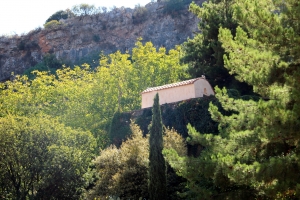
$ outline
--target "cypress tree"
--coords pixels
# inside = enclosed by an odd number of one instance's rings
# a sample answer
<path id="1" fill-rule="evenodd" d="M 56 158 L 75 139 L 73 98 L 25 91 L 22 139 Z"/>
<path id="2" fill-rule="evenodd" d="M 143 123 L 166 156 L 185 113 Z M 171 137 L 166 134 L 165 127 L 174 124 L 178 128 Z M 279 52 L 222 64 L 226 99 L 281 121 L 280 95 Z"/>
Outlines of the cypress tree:
<path id="1" fill-rule="evenodd" d="M 163 146 L 163 135 L 162 137 L 163 127 L 162 123 L 161 112 L 159 102 L 159 96 L 160 95 L 156 94 L 152 110 L 153 113 L 152 118 L 152 122 L 149 129 L 150 135 L 150 139 L 149 168 L 149 192 L 150 200 L 166 199 L 166 167 L 165 160 L 162 154 Z"/>

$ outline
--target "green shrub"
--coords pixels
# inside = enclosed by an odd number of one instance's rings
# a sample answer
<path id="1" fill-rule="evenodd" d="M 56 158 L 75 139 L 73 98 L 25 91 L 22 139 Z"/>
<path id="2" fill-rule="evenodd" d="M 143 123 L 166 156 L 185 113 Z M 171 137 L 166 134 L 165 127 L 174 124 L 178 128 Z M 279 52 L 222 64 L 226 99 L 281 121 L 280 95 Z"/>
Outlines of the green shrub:
<path id="1" fill-rule="evenodd" d="M 93 41 L 97 43 L 100 41 L 100 36 L 96 35 L 93 35 Z"/>
<path id="2" fill-rule="evenodd" d="M 25 39 L 24 39 L 20 41 L 17 46 L 19 50 L 25 50 L 37 48 L 39 47 L 38 43 L 35 41 L 30 41 L 29 39 L 29 41 Z"/>
<path id="3" fill-rule="evenodd" d="M 86 199 L 103 199 L 100 197 L 111 196 L 118 196 L 123 198 L 121 199 L 140 199 L 140 197 L 148 199 L 148 183 L 149 149 L 149 138 L 143 136 L 142 132 L 136 124 L 129 122 L 127 125 L 130 136 L 123 142 L 119 148 L 113 145 L 101 151 L 99 156 L 94 161 L 96 173 L 99 179 L 88 193 Z M 164 147 L 168 149 L 172 148 L 179 152 L 179 156 L 186 156 L 187 152 L 185 140 L 173 129 L 164 129 Z M 167 194 L 172 199 L 177 200 L 176 195 L 177 191 L 173 190 L 175 188 L 180 191 L 178 184 L 183 182 L 184 180 L 176 175 L 175 173 L 168 170 L 168 184 L 170 187 L 170 193 Z M 116 128 L 114 131 L 118 131 Z"/>
<path id="4" fill-rule="evenodd" d="M 25 50 L 26 44 L 24 40 L 21 40 L 19 44 L 17 45 L 19 50 Z"/>
<path id="5" fill-rule="evenodd" d="M 56 20 L 51 20 L 51 21 L 46 23 L 45 25 L 44 23 L 44 28 L 49 29 L 51 29 L 59 27 L 61 24 L 61 23 Z"/>
<path id="6" fill-rule="evenodd" d="M 88 64 L 91 68 L 91 69 L 95 69 L 99 64 L 100 56 L 101 58 L 101 53 L 98 52 L 98 51 L 95 51 L 91 52 L 87 55 L 82 58 L 78 61 L 77 61 L 72 64 L 76 66 L 80 66 L 84 64 Z"/>
<path id="7" fill-rule="evenodd" d="M 83 3 L 83 4 L 73 6 L 72 11 L 73 14 L 74 12 L 74 15 L 79 16 L 94 15 L 100 13 L 100 9 L 98 9 L 93 5 L 91 5 Z"/>
<path id="8" fill-rule="evenodd" d="M 164 2 L 164 6 L 163 11 L 164 13 L 174 15 L 174 13 L 180 11 L 184 9 L 185 5 L 190 3 L 193 1 L 189 0 L 164 0 L 166 1 L 162 1 Z"/>
<path id="9" fill-rule="evenodd" d="M 118 148 L 113 145 L 100 152 L 100 156 L 97 157 L 94 162 L 99 179 L 93 189 L 89 191 L 89 197 L 86 199 L 93 199 L 106 196 L 115 196 L 126 197 L 126 199 L 139 199 L 139 197 L 147 197 L 147 177 L 149 150 L 148 138 L 143 137 L 142 133 L 137 125 L 132 123 L 128 126 L 131 137 Z"/>
<path id="10" fill-rule="evenodd" d="M 44 64 L 49 68 L 51 68 L 58 69 L 62 67 L 63 63 L 62 61 L 57 59 L 54 54 L 46 54 L 43 59 Z"/>
<path id="11" fill-rule="evenodd" d="M 139 3 L 138 5 L 136 5 L 132 16 L 133 24 L 139 24 L 143 22 L 147 19 L 148 11 L 146 7 L 142 6 L 141 7 Z"/>
<path id="12" fill-rule="evenodd" d="M 240 94 L 238 90 L 234 89 L 227 89 L 228 95 L 231 99 L 232 98 L 236 99 L 240 98 Z"/>
<path id="13" fill-rule="evenodd" d="M 61 11 L 58 11 L 52 15 L 46 20 L 45 24 L 46 24 L 51 21 L 54 20 L 59 21 L 61 19 L 66 19 L 70 16 L 69 15 L 67 11 L 59 10 Z"/>
<path id="14" fill-rule="evenodd" d="M 31 113 L 31 116 L 18 116 L 10 115 L 0 118 L 0 150 L 1 148 L 0 169 L 0 193 L 1 199 L 51 199 L 67 199 L 79 199 L 81 189 L 85 184 L 87 180 L 85 174 L 91 161 L 96 144 L 95 139 L 90 132 L 71 128 L 64 125 L 54 118 L 43 114 Z"/>
<path id="15" fill-rule="evenodd" d="M 30 79 L 32 80 L 33 79 L 36 77 L 36 74 L 33 73 L 33 71 L 48 71 L 47 67 L 42 63 L 44 62 L 41 62 L 35 65 L 36 66 L 30 67 L 31 68 L 25 70 L 23 74 L 24 75 L 25 75 Z"/>
<path id="16" fill-rule="evenodd" d="M 33 79 L 37 76 L 32 72 L 37 70 L 40 71 L 47 71 L 52 74 L 55 74 L 56 70 L 62 67 L 63 63 L 62 61 L 57 59 L 53 54 L 46 54 L 43 59 L 43 61 L 28 69 L 22 74 L 26 75 L 29 79 Z"/>
<path id="17" fill-rule="evenodd" d="M 131 133 L 129 123 L 130 125 L 130 117 L 131 117 L 129 113 L 124 113 L 116 112 L 114 115 L 112 120 L 110 129 L 109 134 L 111 144 L 112 144 L 118 147 L 122 144 L 123 140 L 125 140 L 128 135 L 129 137 L 130 133 Z"/>

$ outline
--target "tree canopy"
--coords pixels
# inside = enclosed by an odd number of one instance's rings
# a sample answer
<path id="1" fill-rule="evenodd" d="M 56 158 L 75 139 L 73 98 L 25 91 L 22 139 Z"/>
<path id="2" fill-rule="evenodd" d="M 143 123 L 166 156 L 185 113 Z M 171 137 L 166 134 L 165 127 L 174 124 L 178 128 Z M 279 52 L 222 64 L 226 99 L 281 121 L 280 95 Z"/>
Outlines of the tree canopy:
<path id="1" fill-rule="evenodd" d="M 92 190 L 88 192 L 87 199 L 93 199 L 98 197 L 117 196 L 124 198 L 140 199 L 140 197 L 149 198 L 148 187 L 149 154 L 149 136 L 144 137 L 142 132 L 138 126 L 132 122 L 130 125 L 131 133 L 130 137 L 122 143 L 119 149 L 115 146 L 111 146 L 101 151 L 99 156 L 94 161 L 96 169 L 96 174 L 98 174 L 99 178 L 96 182 Z M 181 135 L 177 133 L 174 129 L 165 129 L 164 130 L 163 142 L 165 148 L 173 148 L 177 150 L 181 156 L 187 155 L 185 146 L 185 142 Z M 170 182 L 173 180 L 167 180 Z"/>
<path id="2" fill-rule="evenodd" d="M 247 94 L 251 93 L 251 87 L 244 83 L 238 83 L 234 77 L 235 74 L 229 74 L 228 70 L 224 66 L 223 56 L 225 53 L 224 49 L 218 39 L 219 27 L 227 28 L 233 34 L 235 34 L 235 30 L 238 25 L 237 21 L 233 16 L 234 12 L 232 6 L 235 2 L 235 0 L 227 0 L 223 1 L 217 0 L 209 0 L 205 2 L 204 1 L 201 7 L 193 2 L 190 6 L 190 11 L 198 17 L 200 21 L 198 25 L 200 31 L 191 39 L 186 39 L 188 40 L 181 45 L 184 53 L 181 61 L 188 64 L 189 68 L 188 69 L 189 73 L 194 77 L 200 77 L 201 75 L 205 75 L 207 79 L 212 85 L 214 88 L 217 84 L 220 88 L 224 86 L 237 89 L 243 94 Z"/>
<path id="3" fill-rule="evenodd" d="M 41 115 L 33 117 L 14 116 L 10 115 L 5 117 L 0 117 L 0 193 L 3 198 L 12 199 L 25 199 L 29 198 L 36 199 L 47 199 L 50 197 L 56 199 L 79 199 L 82 190 L 85 186 L 85 180 L 83 176 L 88 170 L 89 165 L 92 158 L 96 143 L 94 138 L 90 132 L 72 129 L 45 115 Z"/>
<path id="4" fill-rule="evenodd" d="M 186 77 L 185 68 L 179 64 L 180 47 L 166 52 L 165 48 L 156 49 L 150 42 L 143 44 L 138 40 L 132 54 L 117 52 L 106 56 L 102 55 L 98 67 L 93 70 L 86 64 L 72 68 L 64 66 L 54 72 L 42 71 L 33 71 L 34 76 L 30 79 L 26 76 L 15 76 L 14 80 L 0 83 L 0 121 L 1 149 L 0 153 L 6 156 L 0 159 L 1 168 L 0 173 L 1 185 L 1 194 L 8 198 L 43 198 L 57 194 L 57 198 L 79 198 L 82 190 L 89 176 L 88 165 L 97 149 L 93 142 L 97 141 L 97 147 L 103 149 L 109 144 L 108 137 L 108 131 L 113 114 L 117 111 L 128 111 L 140 108 L 141 97 L 139 93 L 148 87 L 179 81 L 182 77 Z M 43 64 L 50 68 L 57 67 L 58 62 L 50 56 L 45 58 Z"/>
<path id="5" fill-rule="evenodd" d="M 52 56 L 45 56 L 43 63 L 38 67 L 44 71 L 33 71 L 32 77 L 15 75 L 14 80 L 0 83 L 0 196 L 7 199 L 56 199 L 105 198 L 112 196 L 131 198 L 150 197 L 150 199 L 167 199 L 168 186 L 173 186 L 170 182 L 170 168 L 166 169 L 165 159 L 176 172 L 186 180 L 186 190 L 179 187 L 178 192 L 181 198 L 190 199 L 300 199 L 300 163 L 299 159 L 300 123 L 300 4 L 298 0 L 209 0 L 200 7 L 194 3 L 189 7 L 201 20 L 199 26 L 202 33 L 187 41 L 183 46 L 184 55 L 182 61 L 188 65 L 181 65 L 179 59 L 182 55 L 180 47 L 176 47 L 168 52 L 163 48 L 156 49 L 151 42 L 143 43 L 139 39 L 131 54 L 118 51 L 108 55 L 101 55 L 98 67 L 91 69 L 89 65 L 85 64 L 71 68 L 65 66 L 59 69 L 60 62 Z M 117 114 L 140 109 L 141 97 L 140 93 L 147 88 L 176 82 L 187 78 L 187 66 L 192 76 L 206 75 L 215 87 L 217 101 L 209 97 L 194 102 L 189 106 L 182 106 L 177 112 L 170 104 L 165 111 L 172 113 L 181 112 L 174 116 L 170 116 L 166 120 L 168 124 L 186 131 L 182 124 L 191 119 L 193 123 L 199 119 L 198 124 L 188 125 L 188 145 L 198 150 L 191 156 L 187 156 L 187 149 L 182 137 L 173 129 L 164 129 L 162 123 L 158 95 L 154 101 L 152 123 L 150 127 L 150 137 L 144 137 L 136 125 L 131 124 L 132 135 L 117 146 L 109 146 L 108 133 L 110 128 L 112 142 L 117 137 L 119 128 L 111 128 L 116 121 L 121 121 Z M 89 15 L 99 11 L 93 6 L 82 4 L 72 10 L 78 15 Z M 210 100 L 209 114 L 216 123 L 210 123 L 207 112 L 197 113 L 196 109 L 199 105 L 203 110 Z M 62 15 L 59 10 L 47 26 L 57 25 L 56 15 Z M 256 99 L 241 95 L 248 94 L 253 92 L 259 95 Z M 164 3 L 177 3 L 182 7 L 186 1 L 170 1 Z M 100 147 L 100 155 L 91 163 L 92 158 Z M 196 131 L 199 126 L 209 133 Z"/>
<path id="6" fill-rule="evenodd" d="M 46 24 L 51 21 L 54 20 L 60 21 L 58 20 L 62 19 L 66 19 L 70 17 L 71 15 L 72 17 L 72 13 L 68 10 L 65 11 L 61 10 L 59 11 L 58 11 L 51 15 L 45 22 L 45 24 Z"/>
<path id="7" fill-rule="evenodd" d="M 204 199 L 240 199 L 244 198 L 277 199 L 299 199 L 299 129 L 300 124 L 299 107 L 300 89 L 298 83 L 300 79 L 299 63 L 300 53 L 299 45 L 300 37 L 300 14 L 300 3 L 296 0 L 281 1 L 265 0 L 248 0 L 246 1 L 235 1 L 231 6 L 234 18 L 239 26 L 234 33 L 226 27 L 220 28 L 218 38 L 226 53 L 224 57 L 224 63 L 230 74 L 235 74 L 237 80 L 253 85 L 253 90 L 262 97 L 259 101 L 235 99 L 229 97 L 226 89 L 216 88 L 216 95 L 224 109 L 233 112 L 228 115 L 222 115 L 214 105 L 210 105 L 210 112 L 214 120 L 219 121 L 219 135 L 207 134 L 200 134 L 189 126 L 190 144 L 198 144 L 204 147 L 199 157 L 195 158 L 179 157 L 174 150 L 165 152 L 172 166 L 176 168 L 178 173 L 187 178 L 194 196 L 200 196 Z"/>
<path id="8" fill-rule="evenodd" d="M 158 50 L 149 42 L 144 45 L 138 40 L 131 56 L 127 53 L 116 52 L 107 56 L 101 56 L 99 65 L 95 70 L 91 70 L 88 65 L 77 66 L 72 69 L 67 67 L 57 70 L 55 74 L 50 74 L 46 71 L 42 72 L 34 71 L 36 78 L 30 81 L 27 76 L 16 76 L 15 80 L 6 82 L 0 84 L 1 91 L 0 92 L 0 116 L 5 116 L 9 113 L 14 115 L 23 116 L 30 116 L 39 113 L 44 113 L 50 116 L 58 118 L 61 123 L 74 128 L 80 128 L 91 131 L 98 140 L 98 145 L 103 148 L 107 145 L 108 138 L 107 133 L 113 114 L 118 110 L 123 112 L 138 109 L 140 108 L 141 97 L 140 92 L 149 87 L 175 82 L 186 76 L 185 69 L 179 62 L 179 48 L 166 52 L 165 47 Z"/>
<path id="9" fill-rule="evenodd" d="M 79 16 L 91 15 L 96 14 L 100 12 L 101 11 L 94 6 L 95 5 L 90 5 L 85 3 L 81 3 L 83 4 L 76 5 L 71 8 L 73 9 L 71 9 L 74 14 L 74 15 Z"/>

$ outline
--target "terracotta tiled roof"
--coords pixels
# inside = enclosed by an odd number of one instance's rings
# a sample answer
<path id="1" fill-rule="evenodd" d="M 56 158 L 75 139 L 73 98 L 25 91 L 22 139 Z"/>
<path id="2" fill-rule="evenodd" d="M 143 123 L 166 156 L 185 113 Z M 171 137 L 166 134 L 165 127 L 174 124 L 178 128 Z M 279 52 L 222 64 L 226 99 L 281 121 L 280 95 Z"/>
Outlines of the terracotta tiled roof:
<path id="1" fill-rule="evenodd" d="M 202 77 L 197 77 L 199 78 L 196 78 L 180 82 L 169 84 L 164 85 L 155 87 L 148 88 L 141 93 L 145 93 L 155 91 L 162 90 L 164 89 L 176 87 L 186 85 L 192 84 L 196 81 L 200 79 L 206 79 Z"/>

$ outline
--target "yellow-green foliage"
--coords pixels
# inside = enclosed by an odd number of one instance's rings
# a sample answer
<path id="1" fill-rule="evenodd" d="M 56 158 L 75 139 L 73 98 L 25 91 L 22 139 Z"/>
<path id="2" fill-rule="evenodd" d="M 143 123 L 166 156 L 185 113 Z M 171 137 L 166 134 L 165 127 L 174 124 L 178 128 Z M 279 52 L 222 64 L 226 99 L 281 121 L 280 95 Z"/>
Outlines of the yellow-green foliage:
<path id="1" fill-rule="evenodd" d="M 148 154 L 149 148 L 148 139 L 144 137 L 138 126 L 132 123 L 131 126 L 132 135 L 130 139 L 129 139 L 121 145 L 120 149 L 118 149 L 114 146 L 111 146 L 105 150 L 101 151 L 100 156 L 95 159 L 95 163 L 97 172 L 99 176 L 99 180 L 96 185 L 93 191 L 90 195 L 90 200 L 98 196 L 109 196 L 114 195 L 119 196 L 124 195 L 128 198 L 138 199 L 139 197 L 147 195 L 147 180 L 148 158 Z"/>
<path id="2" fill-rule="evenodd" d="M 98 139 L 98 145 L 103 148 L 107 143 L 107 128 L 113 115 L 117 110 L 122 111 L 128 111 L 140 108 L 141 97 L 140 92 L 150 86 L 154 86 L 161 85 L 178 81 L 185 76 L 185 68 L 179 64 L 179 47 L 167 53 L 165 49 L 161 48 L 157 51 L 155 47 L 149 42 L 144 45 L 138 40 L 132 54 L 133 61 L 129 60 L 130 54 L 117 52 L 101 58 L 100 64 L 95 71 L 90 70 L 89 65 L 77 66 L 73 69 L 65 67 L 56 71 L 56 75 L 35 71 L 36 75 L 36 79 L 30 80 L 25 76 L 16 76 L 15 80 L 6 82 L 0 84 L 0 116 L 6 116 L 8 113 L 20 116 L 25 116 L 35 115 L 38 113 L 45 113 L 57 119 L 65 125 L 91 131 Z"/>
<path id="3" fill-rule="evenodd" d="M 45 24 L 44 23 L 44 28 L 49 29 L 55 28 L 61 25 L 61 23 L 56 20 L 52 20 L 50 21 Z"/>
<path id="4" fill-rule="evenodd" d="M 128 111 L 138 109 L 140 108 L 141 100 L 141 92 L 147 88 L 177 81 L 187 77 L 185 66 L 180 65 L 179 61 L 180 53 L 180 48 L 179 46 L 167 53 L 165 48 L 161 48 L 157 51 L 151 42 L 148 42 L 143 45 L 141 41 L 137 41 L 135 48 L 133 48 L 131 57 L 132 61 L 129 60 L 130 55 L 127 53 L 124 54 L 117 52 L 108 56 L 103 56 L 100 61 L 100 67 L 98 67 L 97 72 L 102 78 L 108 88 L 106 90 L 113 99 L 114 104 L 118 109 L 120 111 Z"/>
<path id="5" fill-rule="evenodd" d="M 97 106 L 99 98 L 96 98 L 99 96 L 95 80 L 93 80 L 92 74 L 89 70 L 88 67 L 83 69 L 77 67 L 74 69 L 66 68 L 59 70 L 57 70 L 56 75 L 50 75 L 46 72 L 36 72 L 36 78 L 32 80 L 28 80 L 27 76 L 17 76 L 13 82 L 8 81 L 8 82 L 0 84 L 1 87 L 6 89 L 0 91 L 1 107 L 0 115 L 5 117 L 8 113 L 19 116 L 34 116 L 40 113 L 44 113 L 54 118 L 57 118 L 61 123 L 74 128 L 79 128 L 91 131 L 99 139 L 98 144 L 103 147 L 106 142 L 106 137 L 101 128 L 106 122 L 104 117 L 105 113 Z"/>
<path id="6" fill-rule="evenodd" d="M 93 156 L 93 152 L 96 144 L 95 140 L 91 133 L 87 131 L 77 130 L 65 126 L 54 119 L 46 115 L 30 116 L 31 117 L 9 115 L 5 117 L 0 117 L 0 186 L 0 193 L 2 198 L 7 199 L 28 199 L 32 198 L 39 199 L 46 199 L 50 196 L 55 199 L 78 199 L 80 193 L 72 192 L 84 188 L 85 180 L 83 176 L 86 172 Z"/>
<path id="7" fill-rule="evenodd" d="M 164 143 L 164 149 L 169 149 L 173 148 L 178 154 L 178 155 L 182 156 L 186 156 L 187 154 L 187 149 L 185 140 L 181 135 L 177 133 L 175 129 L 172 128 L 172 129 L 165 128 L 164 131 L 163 141 Z"/>

